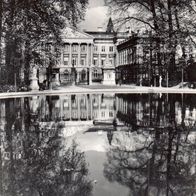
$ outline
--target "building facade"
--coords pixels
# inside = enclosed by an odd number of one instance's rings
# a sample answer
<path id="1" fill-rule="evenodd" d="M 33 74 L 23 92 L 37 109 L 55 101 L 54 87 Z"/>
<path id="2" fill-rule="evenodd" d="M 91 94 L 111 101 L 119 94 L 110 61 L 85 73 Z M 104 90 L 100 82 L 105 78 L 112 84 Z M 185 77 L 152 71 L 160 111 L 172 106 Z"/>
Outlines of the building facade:
<path id="1" fill-rule="evenodd" d="M 111 20 L 110 19 L 106 31 L 98 27 L 98 31 L 91 31 L 81 32 L 75 29 L 67 27 L 63 30 L 61 35 L 62 41 L 61 45 L 57 43 L 53 40 L 48 40 L 43 42 L 41 47 L 43 48 L 42 53 L 44 60 L 44 66 L 41 68 L 38 67 L 38 73 L 32 75 L 38 75 L 38 80 L 40 85 L 47 83 L 48 88 L 50 84 L 54 86 L 73 84 L 84 84 L 101 83 L 107 85 L 114 85 L 116 81 L 115 72 L 115 68 L 117 65 L 117 53 L 116 46 L 118 41 L 128 37 L 128 33 L 116 33 L 113 29 Z"/>
<path id="2" fill-rule="evenodd" d="M 115 84 L 115 59 L 116 49 L 114 41 L 114 36 L 116 35 L 112 32 L 108 32 L 102 31 L 102 29 L 98 30 L 100 31 L 94 32 L 86 32 L 89 34 L 93 36 L 94 37 L 94 41 L 93 60 L 93 68 L 92 73 L 93 73 L 92 77 L 94 82 L 100 82 L 104 84 Z"/>
<path id="3" fill-rule="evenodd" d="M 78 84 L 92 84 L 92 82 L 97 83 L 97 82 L 105 84 L 115 84 L 115 68 L 116 64 L 115 59 L 116 55 L 116 47 L 114 41 L 115 34 L 113 33 L 101 31 L 95 32 L 81 32 L 67 27 L 63 32 L 62 36 L 63 44 L 59 45 L 55 43 L 51 40 L 43 43 L 44 51 L 45 51 L 43 55 L 45 59 L 43 68 L 39 68 L 39 83 L 42 84 L 45 82 L 52 83 L 53 86 L 65 85 L 73 83 Z"/>
<path id="4" fill-rule="evenodd" d="M 169 71 L 168 67 L 169 62 L 168 57 L 170 53 L 167 49 L 166 44 L 161 38 L 154 35 L 149 31 L 133 33 L 135 32 L 114 32 L 111 20 L 109 20 L 106 30 L 98 27 L 98 31 L 89 31 L 81 32 L 75 29 L 67 27 L 61 33 L 62 42 L 59 46 L 54 40 L 43 42 L 45 62 L 44 68 L 39 68 L 39 83 L 42 84 L 45 82 L 54 86 L 73 84 L 73 83 L 78 85 L 83 84 L 101 83 L 106 85 L 125 84 L 132 84 L 150 86 L 167 86 L 169 79 Z M 186 52 L 186 60 L 181 53 L 182 49 L 180 45 L 176 46 L 175 65 L 176 80 L 182 81 L 186 78 L 184 75 L 185 64 L 188 65 L 187 60 L 191 51 L 189 48 Z"/>
<path id="5" fill-rule="evenodd" d="M 160 37 L 156 37 L 151 31 L 139 32 L 135 33 L 131 33 L 128 39 L 124 39 L 117 44 L 117 48 L 118 62 L 116 66 L 116 82 L 120 84 L 132 84 L 150 86 L 168 86 L 168 81 L 171 81 L 172 76 L 171 75 L 172 71 L 170 70 L 174 69 L 174 74 L 175 76 L 173 80 L 178 83 L 186 80 L 189 81 L 186 72 L 187 67 L 190 65 L 191 59 L 194 61 L 195 53 L 194 47 L 189 40 L 185 40 L 183 44 L 179 43 L 176 43 L 174 65 L 169 67 L 171 63 L 170 60 L 171 56 L 171 52 L 168 48 L 167 43 L 165 43 L 164 39 Z"/>
<path id="6" fill-rule="evenodd" d="M 50 75 L 52 75 L 51 82 L 57 86 L 61 84 L 63 85 L 68 84 L 74 82 L 78 84 L 87 84 L 92 82 L 91 74 L 90 73 L 93 62 L 92 63 L 93 49 L 94 47 L 93 42 L 93 38 L 91 35 L 81 32 L 75 30 L 67 27 L 67 28 L 63 30 L 62 39 L 63 43 L 60 45 L 56 45 L 53 41 L 44 43 L 43 45 L 45 48 L 45 54 L 43 55 L 50 58 L 46 58 L 44 68 L 39 70 L 39 82 L 42 83 L 49 80 Z M 50 56 L 54 57 L 53 61 L 51 62 Z"/>
<path id="7" fill-rule="evenodd" d="M 166 54 L 164 51 L 164 44 L 162 44 L 160 39 L 151 35 L 152 34 L 147 32 L 141 35 L 133 34 L 127 39 L 120 42 L 117 47 L 118 57 L 118 64 L 116 67 L 116 77 L 117 83 L 130 84 L 145 85 L 149 85 L 158 86 L 160 78 L 163 80 L 166 75 L 166 68 L 165 64 L 166 60 Z M 160 44 L 159 52 L 158 52 L 156 43 L 159 42 Z M 158 57 L 159 54 L 159 59 Z"/>

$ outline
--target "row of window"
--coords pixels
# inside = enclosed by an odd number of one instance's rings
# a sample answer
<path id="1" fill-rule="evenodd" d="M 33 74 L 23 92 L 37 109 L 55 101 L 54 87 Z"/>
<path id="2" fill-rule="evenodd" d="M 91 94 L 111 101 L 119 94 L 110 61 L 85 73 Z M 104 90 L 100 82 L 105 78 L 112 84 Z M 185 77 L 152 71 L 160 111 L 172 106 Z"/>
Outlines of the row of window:
<path id="1" fill-rule="evenodd" d="M 99 62 L 98 58 L 94 58 L 93 61 L 93 65 L 98 66 L 99 65 L 98 61 Z M 106 64 L 106 60 L 107 59 L 103 58 L 101 60 L 101 66 L 105 66 Z M 113 60 L 111 57 L 109 60 L 109 64 L 113 65 Z"/>
<path id="2" fill-rule="evenodd" d="M 158 53 L 156 49 L 151 50 L 150 47 L 146 46 L 147 47 L 138 47 L 128 48 L 124 50 L 120 51 L 119 52 L 119 59 L 118 57 L 119 63 L 120 65 L 134 63 L 138 62 L 136 63 L 146 63 L 151 61 L 152 62 L 157 64 L 158 62 Z M 162 50 L 161 49 L 160 58 L 161 62 L 164 63 L 167 57 L 167 53 L 166 53 Z"/>
<path id="3" fill-rule="evenodd" d="M 78 65 L 78 58 L 77 57 L 73 57 L 72 60 L 72 65 L 74 66 Z M 80 65 L 84 66 L 88 63 L 86 63 L 86 58 L 84 57 L 80 59 Z M 64 57 L 64 65 L 67 66 L 69 65 L 69 57 Z"/>
<path id="4" fill-rule="evenodd" d="M 52 44 L 46 44 L 45 46 L 45 50 L 48 52 L 52 50 Z M 80 45 L 80 51 L 82 52 L 86 52 L 87 50 L 87 45 Z M 78 51 L 79 45 L 72 45 L 72 52 L 77 52 Z M 69 52 L 70 50 L 70 45 L 64 45 L 64 52 Z M 59 47 L 55 49 L 56 52 L 60 52 L 60 47 Z"/>
<path id="5" fill-rule="evenodd" d="M 87 61 L 86 57 L 81 57 L 80 60 L 80 65 L 85 66 L 87 63 Z M 72 65 L 74 66 L 78 65 L 78 57 L 72 57 Z M 69 57 L 65 56 L 64 57 L 63 61 L 65 66 L 68 66 L 69 64 Z M 98 58 L 94 58 L 93 61 L 93 65 L 98 66 L 99 64 L 99 60 Z M 106 60 L 107 59 L 103 58 L 101 60 L 101 66 L 105 66 L 106 62 Z M 113 58 L 110 58 L 109 60 L 109 64 L 113 65 Z"/>
<path id="6" fill-rule="evenodd" d="M 107 47 L 102 45 L 100 49 L 101 52 L 106 52 L 107 51 Z M 108 51 L 110 52 L 114 52 L 114 47 L 113 46 L 109 46 Z M 94 47 L 94 51 L 97 52 L 99 51 L 99 48 L 96 44 Z"/>
<path id="7" fill-rule="evenodd" d="M 103 45 L 102 45 L 100 49 L 101 52 L 107 52 L 105 51 L 114 52 L 114 47 L 112 46 L 107 47 Z M 75 45 L 77 44 L 73 45 L 72 46 L 72 52 L 78 52 L 79 48 L 79 45 Z M 86 52 L 87 50 L 87 45 L 80 45 L 80 51 L 82 52 Z M 52 45 L 50 44 L 46 44 L 45 48 L 48 52 L 52 50 Z M 70 50 L 70 45 L 66 45 L 68 44 L 64 45 L 64 52 L 69 52 Z M 99 48 L 96 44 L 94 47 L 94 51 L 98 52 L 99 50 Z M 58 47 L 56 50 L 57 53 L 59 51 L 60 53 L 60 49 Z"/>

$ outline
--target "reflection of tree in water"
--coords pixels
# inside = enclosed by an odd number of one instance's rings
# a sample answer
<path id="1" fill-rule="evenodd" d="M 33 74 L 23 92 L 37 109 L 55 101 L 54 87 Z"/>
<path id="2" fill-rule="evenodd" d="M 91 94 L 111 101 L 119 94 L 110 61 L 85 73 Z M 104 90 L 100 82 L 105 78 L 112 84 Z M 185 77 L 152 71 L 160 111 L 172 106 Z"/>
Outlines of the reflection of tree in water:
<path id="1" fill-rule="evenodd" d="M 92 185 L 88 178 L 88 171 L 84 153 L 79 150 L 77 144 L 74 142 L 68 145 L 66 139 L 61 137 L 59 133 L 61 129 L 60 125 L 53 125 L 49 128 L 40 125 L 40 123 L 35 115 L 33 117 L 28 108 L 25 108 L 26 116 L 23 118 L 18 119 L 18 110 L 16 109 L 10 108 L 10 101 L 7 101 L 6 106 L 6 111 L 7 113 L 6 118 L 7 124 L 4 131 L 6 132 L 6 152 L 9 153 L 9 157 L 5 160 L 3 160 L 1 167 L 3 171 L 3 177 L 1 183 L 3 190 L 1 190 L 1 196 L 55 196 L 53 195 L 61 196 L 81 196 L 81 192 L 83 196 L 91 196 Z M 24 124 L 24 129 L 21 129 L 23 122 Z M 20 156 L 16 156 L 18 152 Z M 19 141 L 20 141 L 20 145 L 18 146 Z"/>
<path id="2" fill-rule="evenodd" d="M 182 134 L 179 138 L 179 136 L 173 133 L 168 133 L 173 131 L 170 129 L 163 134 L 159 134 L 159 138 L 156 138 L 156 132 L 153 137 L 152 141 L 146 138 L 146 142 L 142 145 L 138 146 L 134 149 L 129 150 L 126 145 L 125 141 L 115 140 L 116 144 L 107 154 L 108 160 L 105 166 L 104 173 L 107 178 L 111 181 L 116 181 L 131 188 L 131 193 L 134 195 L 192 195 L 195 193 L 196 174 L 195 176 L 195 142 L 187 139 L 185 142 L 185 138 Z M 139 133 L 134 139 L 136 143 L 133 145 L 137 145 L 139 143 L 141 135 Z M 129 135 L 125 135 L 131 140 L 133 140 L 133 134 Z"/>
<path id="3" fill-rule="evenodd" d="M 137 130 L 131 133 L 121 133 L 126 136 L 120 140 L 120 137 L 113 139 L 115 145 L 107 153 L 107 161 L 104 167 L 104 175 L 111 181 L 116 181 L 130 188 L 130 195 L 139 196 L 146 195 L 155 195 L 159 196 L 166 195 L 171 195 L 192 196 L 196 194 L 196 170 L 196 155 L 195 132 L 191 132 L 187 127 L 183 130 L 183 126 L 178 127 L 175 121 L 175 108 L 174 99 L 171 98 L 167 108 L 168 122 L 164 128 L 159 126 L 161 107 L 162 102 L 158 101 L 156 112 L 157 113 L 152 115 L 156 117 L 154 124 L 154 129 L 148 131 L 143 127 L 138 127 Z"/>

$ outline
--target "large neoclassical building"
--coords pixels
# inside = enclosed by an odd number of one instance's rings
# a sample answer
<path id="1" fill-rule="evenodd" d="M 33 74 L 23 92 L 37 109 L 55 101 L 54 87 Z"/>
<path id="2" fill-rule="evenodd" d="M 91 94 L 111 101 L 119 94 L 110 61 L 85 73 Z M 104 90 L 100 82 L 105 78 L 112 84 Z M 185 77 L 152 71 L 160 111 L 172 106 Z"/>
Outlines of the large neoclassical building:
<path id="1" fill-rule="evenodd" d="M 44 68 L 39 68 L 38 74 L 39 84 L 47 83 L 48 87 L 51 83 L 54 86 L 74 84 L 74 83 L 78 85 L 83 84 L 88 84 L 101 83 L 107 85 L 113 85 L 117 83 L 122 84 L 131 84 L 160 86 L 168 80 L 168 72 L 166 64 L 168 52 L 165 48 L 164 43 L 161 42 L 160 47 L 161 52 L 157 53 L 156 45 L 158 38 L 148 31 L 135 33 L 127 31 L 128 32 L 114 32 L 112 21 L 110 18 L 106 29 L 98 28 L 98 31 L 88 31 L 82 32 L 73 28 L 68 27 L 63 30 L 61 35 L 62 37 L 62 44 L 57 44 L 53 41 L 48 40 L 43 43 L 44 51 L 46 59 Z M 180 54 L 176 60 L 177 65 L 176 70 L 177 76 L 180 77 L 182 71 L 180 61 L 182 58 L 182 54 Z M 188 47 L 187 56 L 192 52 Z M 33 81 L 33 80 L 30 76 L 30 80 Z"/>
<path id="2" fill-rule="evenodd" d="M 63 30 L 61 36 L 63 43 L 57 44 L 53 41 L 48 40 L 43 43 L 44 50 L 45 62 L 45 66 L 42 68 L 38 68 L 38 76 L 39 84 L 43 84 L 45 82 L 49 84 L 50 83 L 55 86 L 61 85 L 65 85 L 73 83 L 78 84 L 86 84 L 99 83 L 113 85 L 115 84 L 115 68 L 117 63 L 116 46 L 118 42 L 116 41 L 126 38 L 128 35 L 128 33 L 118 33 L 114 32 L 112 22 L 110 18 L 106 30 L 100 28 L 96 31 L 90 31 L 82 32 L 73 28 L 68 27 Z"/>

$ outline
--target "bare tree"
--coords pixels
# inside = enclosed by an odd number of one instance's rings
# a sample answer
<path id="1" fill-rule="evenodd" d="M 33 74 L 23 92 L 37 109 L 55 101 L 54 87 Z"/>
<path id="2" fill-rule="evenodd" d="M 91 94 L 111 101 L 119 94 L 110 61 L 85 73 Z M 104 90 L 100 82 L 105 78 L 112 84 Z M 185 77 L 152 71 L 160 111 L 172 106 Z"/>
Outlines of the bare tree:
<path id="1" fill-rule="evenodd" d="M 154 36 L 159 38 L 164 41 L 165 45 L 165 51 L 168 57 L 164 65 L 168 71 L 170 80 L 175 80 L 176 76 L 175 74 L 176 66 L 176 61 L 177 45 L 181 44 L 183 56 L 185 57 L 185 48 L 187 39 L 195 30 L 195 22 L 194 18 L 196 17 L 195 6 L 195 1 L 189 0 L 190 1 L 178 0 L 169 0 L 165 1 L 161 0 L 156 1 L 150 0 L 143 0 L 145 1 L 137 0 L 129 0 L 125 1 L 121 0 L 105 0 L 106 4 L 110 6 L 111 13 L 115 13 L 116 19 L 116 24 L 130 24 L 136 22 L 140 24 L 139 28 L 141 28 L 141 24 L 147 29 L 154 31 Z M 160 51 L 160 40 L 157 43 L 157 50 Z M 159 52 L 158 53 L 158 60 L 159 66 L 161 63 L 160 56 Z"/>

